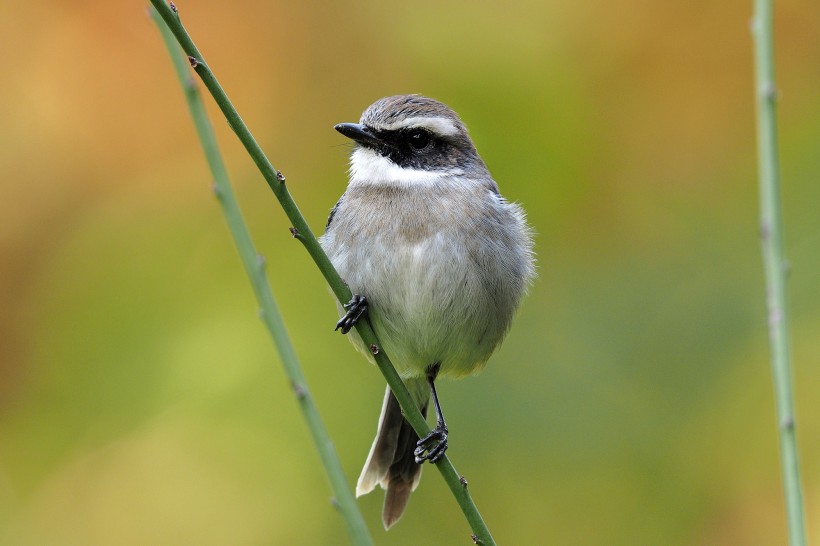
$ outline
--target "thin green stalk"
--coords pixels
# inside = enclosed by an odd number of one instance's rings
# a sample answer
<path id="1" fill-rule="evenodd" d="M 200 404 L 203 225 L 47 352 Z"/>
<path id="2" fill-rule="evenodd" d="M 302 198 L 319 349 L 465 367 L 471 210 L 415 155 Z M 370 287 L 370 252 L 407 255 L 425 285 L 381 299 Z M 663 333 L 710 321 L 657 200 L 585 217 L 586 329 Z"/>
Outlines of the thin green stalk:
<path id="1" fill-rule="evenodd" d="M 754 0 L 755 11 L 752 23 L 756 78 L 757 128 L 760 204 L 760 228 L 767 294 L 768 321 L 772 374 L 776 400 L 781 462 L 785 495 L 789 541 L 792 546 L 802 546 L 806 544 L 793 400 L 786 289 L 788 265 L 784 255 L 784 241 L 781 205 L 776 120 L 776 102 L 777 96 L 774 73 L 773 20 L 772 0 Z"/>
<path id="2" fill-rule="evenodd" d="M 264 177 L 292 224 L 292 233 L 304 246 L 316 264 L 339 301 L 346 303 L 352 295 L 349 289 L 334 268 L 301 214 L 286 187 L 285 178 L 268 160 L 234 107 L 180 21 L 176 8 L 169 7 L 164 0 L 150 0 L 189 58 L 189 62 L 213 97 L 222 112 Z M 381 347 L 375 334 L 367 321 L 361 321 L 356 326 L 357 331 L 364 342 L 370 347 L 376 363 L 399 403 L 405 417 L 420 437 L 426 436 L 430 429 L 389 359 Z M 436 465 L 454 496 L 473 532 L 472 538 L 476 544 L 495 545 L 494 541 L 467 489 L 466 480 L 461 479 L 446 454 Z"/>
<path id="3" fill-rule="evenodd" d="M 343 517 L 353 545 L 372 546 L 373 542 L 345 476 L 340 462 L 311 395 L 264 272 L 264 261 L 256 251 L 236 200 L 212 129 L 195 83 L 190 75 L 188 62 L 168 28 L 155 10 L 151 9 L 151 15 L 162 34 L 185 94 L 187 103 L 214 179 L 214 190 L 221 205 L 232 236 L 252 285 L 259 304 L 262 318 L 277 347 L 280 358 L 300 406 L 328 477 L 339 509 Z"/>

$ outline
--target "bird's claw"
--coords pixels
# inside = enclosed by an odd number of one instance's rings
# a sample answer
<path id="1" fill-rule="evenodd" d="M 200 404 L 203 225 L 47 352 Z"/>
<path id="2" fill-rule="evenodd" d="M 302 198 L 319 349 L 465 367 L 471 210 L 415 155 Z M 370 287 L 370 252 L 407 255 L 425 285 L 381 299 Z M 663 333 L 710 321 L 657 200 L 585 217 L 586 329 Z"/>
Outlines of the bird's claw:
<path id="1" fill-rule="evenodd" d="M 448 431 L 446 426 L 437 425 L 427 436 L 417 442 L 417 447 L 414 451 L 415 461 L 417 464 L 421 464 L 426 460 L 434 464 L 444 455 L 448 447 Z"/>
<path id="2" fill-rule="evenodd" d="M 347 312 L 336 324 L 335 330 L 341 329 L 342 334 L 347 334 L 350 330 L 367 312 L 368 308 L 367 299 L 363 295 L 354 294 L 349 303 L 342 305 Z"/>

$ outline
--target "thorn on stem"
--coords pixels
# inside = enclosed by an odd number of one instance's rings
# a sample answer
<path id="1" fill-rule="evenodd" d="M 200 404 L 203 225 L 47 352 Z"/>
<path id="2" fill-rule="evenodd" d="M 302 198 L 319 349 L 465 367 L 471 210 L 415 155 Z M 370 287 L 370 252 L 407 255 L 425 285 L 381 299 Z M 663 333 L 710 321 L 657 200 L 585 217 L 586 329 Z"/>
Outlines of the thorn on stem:
<path id="1" fill-rule="evenodd" d="M 291 386 L 297 399 L 302 399 L 306 397 L 307 393 L 306 389 L 302 385 L 292 381 Z"/>
<path id="2" fill-rule="evenodd" d="M 169 5 L 171 10 L 176 14 L 178 14 L 178 9 L 174 2 L 170 2 Z"/>
<path id="3" fill-rule="evenodd" d="M 293 238 L 297 238 L 299 237 L 299 233 L 297 229 L 294 227 L 290 227 L 289 230 Z"/>
<path id="4" fill-rule="evenodd" d="M 781 427 L 783 430 L 790 431 L 794 428 L 794 419 L 791 417 L 786 417 L 781 423 Z"/>
<path id="5" fill-rule="evenodd" d="M 460 484 L 464 487 L 466 488 L 468 486 L 468 482 L 464 476 L 462 474 L 459 479 Z"/>
<path id="6" fill-rule="evenodd" d="M 778 94 L 776 86 L 770 82 L 765 85 L 763 89 L 763 95 L 766 100 L 773 102 L 778 99 Z"/>
<path id="7" fill-rule="evenodd" d="M 276 177 L 280 182 L 284 184 L 286 180 L 285 176 L 284 175 L 281 171 L 277 170 L 276 171 Z"/>
<path id="8" fill-rule="evenodd" d="M 379 347 L 375 344 L 371 344 L 369 348 L 371 352 L 373 355 L 377 355 L 379 352 Z"/>
<path id="9" fill-rule="evenodd" d="M 473 542 L 473 543 L 477 545 L 481 543 L 481 542 L 478 536 L 472 533 L 471 538 Z"/>
<path id="10" fill-rule="evenodd" d="M 192 56 L 188 56 L 188 59 L 190 64 L 192 68 L 196 68 L 199 66 L 200 62 L 198 59 Z"/>
<path id="11" fill-rule="evenodd" d="M 771 231 L 769 223 L 765 221 L 760 224 L 760 236 L 763 241 L 767 241 L 771 235 Z"/>

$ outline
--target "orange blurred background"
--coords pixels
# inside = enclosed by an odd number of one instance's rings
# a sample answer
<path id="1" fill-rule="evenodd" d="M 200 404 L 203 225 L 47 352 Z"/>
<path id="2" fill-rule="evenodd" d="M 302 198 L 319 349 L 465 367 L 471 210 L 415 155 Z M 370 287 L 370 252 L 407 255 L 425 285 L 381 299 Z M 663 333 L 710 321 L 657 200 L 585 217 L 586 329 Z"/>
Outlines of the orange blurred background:
<path id="1" fill-rule="evenodd" d="M 505 196 L 524 205 L 535 228 L 540 274 L 506 342 L 481 376 L 440 386 L 451 434 L 450 453 L 499 544 L 784 545 L 786 535 L 765 324 L 764 293 L 758 238 L 750 4 L 704 2 L 413 2 L 177 2 L 183 22 L 317 232 L 345 185 L 349 145 L 332 129 L 384 95 L 415 92 L 441 99 L 460 113 Z M 330 503 L 328 486 L 211 191 L 209 174 L 161 38 L 141 3 L 52 1 L 0 5 L 0 120 L 0 294 L 5 312 L 0 315 L 0 544 L 344 544 L 345 527 Z M 777 3 L 779 112 L 799 439 L 810 537 L 820 529 L 820 365 L 820 183 L 820 11 L 810 2 Z M 298 353 L 351 485 L 367 455 L 383 393 L 383 379 L 331 328 L 337 316 L 331 297 L 258 173 L 209 99 L 208 104 L 228 168 Z M 380 528 L 380 492 L 359 500 L 376 544 L 467 544 L 470 532 L 438 474 L 429 468 L 402 521 L 387 534 Z"/>

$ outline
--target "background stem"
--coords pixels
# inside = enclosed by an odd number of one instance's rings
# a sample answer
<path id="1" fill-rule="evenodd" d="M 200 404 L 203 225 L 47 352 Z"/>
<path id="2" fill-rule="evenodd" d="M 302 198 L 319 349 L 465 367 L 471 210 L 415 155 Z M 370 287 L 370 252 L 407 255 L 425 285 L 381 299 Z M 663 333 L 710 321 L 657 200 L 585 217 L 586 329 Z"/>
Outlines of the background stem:
<path id="1" fill-rule="evenodd" d="M 781 461 L 785 495 L 789 541 L 792 546 L 806 545 L 796 434 L 791 371 L 791 357 L 786 299 L 786 285 L 788 266 L 784 256 L 784 240 L 781 208 L 776 119 L 776 102 L 777 96 L 774 73 L 773 10 L 772 0 L 755 0 L 752 27 L 756 76 L 755 87 L 757 110 L 757 130 L 760 202 L 760 229 L 766 284 L 771 363 L 776 403 Z"/>
<path id="2" fill-rule="evenodd" d="M 264 272 L 264 260 L 256 251 L 231 187 L 212 128 L 209 122 L 195 82 L 190 75 L 188 62 L 168 28 L 155 10 L 151 9 L 151 15 L 162 34 L 185 94 L 187 104 L 214 180 L 214 190 L 228 224 L 229 229 L 251 283 L 259 305 L 261 317 L 274 341 L 287 376 L 290 381 L 329 480 L 338 507 L 346 524 L 352 543 L 358 546 L 371 546 L 373 542 L 344 474 L 343 470 L 307 385 Z"/>

